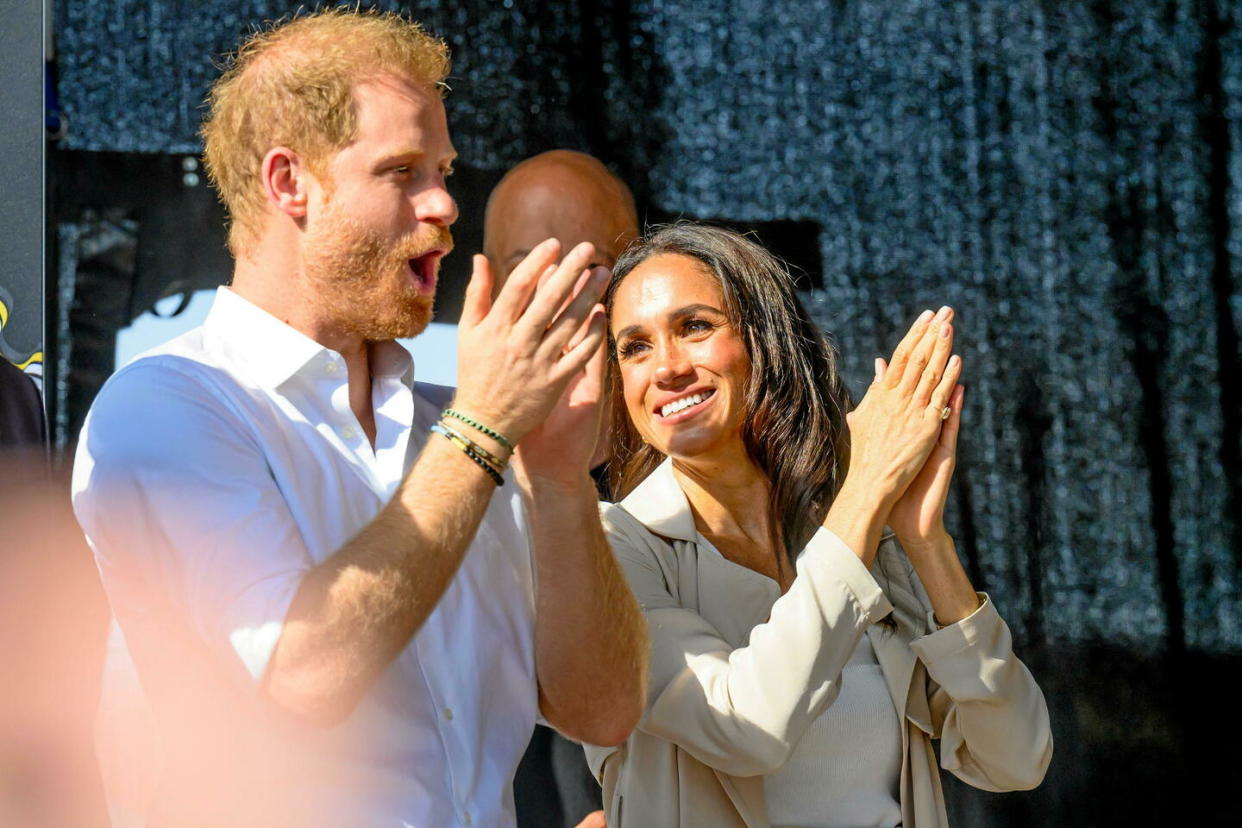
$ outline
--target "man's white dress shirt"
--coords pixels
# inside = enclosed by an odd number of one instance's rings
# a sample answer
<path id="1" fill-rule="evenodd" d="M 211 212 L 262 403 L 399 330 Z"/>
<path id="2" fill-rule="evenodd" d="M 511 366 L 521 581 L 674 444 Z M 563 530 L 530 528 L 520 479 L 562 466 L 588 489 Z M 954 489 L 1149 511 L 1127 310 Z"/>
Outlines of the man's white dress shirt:
<path id="1" fill-rule="evenodd" d="M 448 389 L 414 384 L 412 359 L 397 343 L 381 343 L 372 350 L 373 396 L 377 435 L 374 451 L 350 408 L 344 359 L 223 287 L 204 325 L 128 364 L 105 384 L 84 426 L 74 469 L 73 501 L 160 728 L 163 761 L 150 824 L 267 824 L 389 826 L 502 826 L 514 823 L 511 782 L 536 718 L 533 569 L 524 513 L 512 481 L 494 496 L 458 573 L 423 627 L 342 724 L 326 728 L 287 719 L 263 695 L 260 684 L 301 578 L 369 523 L 396 491 L 449 397 Z"/>

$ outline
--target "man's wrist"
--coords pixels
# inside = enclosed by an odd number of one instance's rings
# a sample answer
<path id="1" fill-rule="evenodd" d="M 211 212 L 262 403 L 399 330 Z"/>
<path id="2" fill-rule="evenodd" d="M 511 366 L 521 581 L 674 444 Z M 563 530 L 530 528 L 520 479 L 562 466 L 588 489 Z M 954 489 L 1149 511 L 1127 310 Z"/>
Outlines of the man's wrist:
<path id="1" fill-rule="evenodd" d="M 502 419 L 490 413 L 481 407 L 454 400 L 451 406 L 442 411 L 441 420 L 457 431 L 468 434 L 471 440 L 479 444 L 507 464 L 511 458 L 517 441 L 521 437 L 512 432 L 512 427 Z"/>

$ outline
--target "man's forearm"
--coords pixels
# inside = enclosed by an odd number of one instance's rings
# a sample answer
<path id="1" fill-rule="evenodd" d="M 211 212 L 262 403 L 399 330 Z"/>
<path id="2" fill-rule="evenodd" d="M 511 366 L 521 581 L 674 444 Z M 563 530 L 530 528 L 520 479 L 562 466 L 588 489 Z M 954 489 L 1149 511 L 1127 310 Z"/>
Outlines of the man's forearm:
<path id="1" fill-rule="evenodd" d="M 600 521 L 594 487 L 585 472 L 579 484 L 570 487 L 532 483 L 525 492 L 535 554 L 537 585 L 536 655 L 542 713 L 550 723 L 572 738 L 602 746 L 622 743 L 641 716 L 645 703 L 648 642 L 645 620 L 605 539 Z"/>
<path id="2" fill-rule="evenodd" d="M 390 502 L 376 518 L 328 559 L 311 569 L 300 583 L 264 679 L 268 695 L 281 706 L 308 719 L 331 724 L 345 717 L 431 613 L 457 570 L 496 488 L 490 478 L 454 445 L 433 435 Z"/>

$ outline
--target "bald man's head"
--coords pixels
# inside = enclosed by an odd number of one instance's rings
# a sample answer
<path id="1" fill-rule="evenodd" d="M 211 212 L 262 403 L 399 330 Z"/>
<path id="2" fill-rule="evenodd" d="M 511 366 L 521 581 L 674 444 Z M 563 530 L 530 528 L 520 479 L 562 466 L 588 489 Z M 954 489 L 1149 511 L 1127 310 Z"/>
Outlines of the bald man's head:
<path id="1" fill-rule="evenodd" d="M 520 163 L 506 174 L 489 197 L 485 215 L 484 252 L 491 263 L 498 288 L 513 269 L 534 246 L 548 238 L 557 238 L 566 252 L 582 241 L 590 241 L 597 250 L 596 263 L 611 267 L 620 253 L 638 234 L 638 221 L 633 197 L 628 187 L 594 157 L 574 151 L 554 150 L 535 156 Z"/>

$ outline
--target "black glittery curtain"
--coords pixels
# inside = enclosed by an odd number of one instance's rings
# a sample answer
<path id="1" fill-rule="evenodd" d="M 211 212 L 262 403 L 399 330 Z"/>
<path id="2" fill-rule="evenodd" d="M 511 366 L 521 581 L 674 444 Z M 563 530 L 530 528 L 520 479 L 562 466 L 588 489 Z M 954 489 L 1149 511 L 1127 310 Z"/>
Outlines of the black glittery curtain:
<path id="1" fill-rule="evenodd" d="M 1242 43 L 1239 2 L 1037 2 L 1026 0 L 802 2 L 798 0 L 594 0 L 547 3 L 473 1 L 403 6 L 450 42 L 455 56 L 449 119 L 464 161 L 495 171 L 554 145 L 580 148 L 602 157 L 630 181 L 650 215 L 800 221 L 818 228 L 823 284 L 807 301 L 841 347 L 855 390 L 864 390 L 875 355 L 886 354 L 918 311 L 947 302 L 957 308 L 968 390 L 961 465 L 950 520 L 973 578 L 994 597 L 1024 646 L 1049 653 L 1104 644 L 1146 658 L 1235 657 L 1242 652 L 1242 463 L 1239 352 L 1242 152 Z M 287 3 L 104 0 L 57 5 L 59 66 L 71 148 L 195 153 L 201 101 L 215 70 L 208 56 L 229 50 L 250 26 L 293 9 Z M 1180 753 L 1181 737 L 1160 728 L 1144 744 Z"/>

